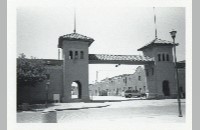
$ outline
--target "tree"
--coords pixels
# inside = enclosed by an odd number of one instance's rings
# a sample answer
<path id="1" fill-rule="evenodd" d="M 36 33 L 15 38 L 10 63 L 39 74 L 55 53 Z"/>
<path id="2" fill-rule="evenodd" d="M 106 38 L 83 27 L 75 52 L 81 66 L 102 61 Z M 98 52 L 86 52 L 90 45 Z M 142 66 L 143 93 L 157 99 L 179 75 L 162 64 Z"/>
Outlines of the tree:
<path id="1" fill-rule="evenodd" d="M 17 59 L 17 104 L 26 103 L 31 103 L 31 87 L 34 87 L 36 83 L 44 81 L 46 79 L 47 79 L 46 71 L 44 61 L 40 59 L 36 59 L 35 57 L 31 57 L 31 59 L 26 58 L 26 56 L 22 53 Z"/>
<path id="2" fill-rule="evenodd" d="M 17 83 L 18 87 L 28 86 L 32 86 L 36 84 L 34 83 L 40 82 L 46 79 L 46 70 L 44 65 L 44 61 L 40 59 L 37 59 L 32 57 L 32 59 L 25 58 L 27 57 L 22 53 L 17 59 Z"/>

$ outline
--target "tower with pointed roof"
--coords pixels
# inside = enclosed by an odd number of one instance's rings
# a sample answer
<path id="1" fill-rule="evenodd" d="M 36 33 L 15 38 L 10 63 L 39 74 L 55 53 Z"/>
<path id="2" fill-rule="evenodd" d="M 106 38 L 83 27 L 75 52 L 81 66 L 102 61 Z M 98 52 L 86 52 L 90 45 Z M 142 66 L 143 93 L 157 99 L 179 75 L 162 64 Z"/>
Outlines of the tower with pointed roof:
<path id="1" fill-rule="evenodd" d="M 167 97 L 171 98 L 176 97 L 177 94 L 175 76 L 175 69 L 173 59 L 174 59 L 172 49 L 174 45 L 173 42 L 168 41 L 156 38 L 154 40 L 142 47 L 138 49 L 138 51 L 142 51 L 144 56 L 146 56 L 150 57 L 154 59 L 154 64 L 149 64 L 145 65 L 146 75 L 149 92 L 149 97 L 153 97 L 152 98 L 156 97 L 160 98 Z"/>
<path id="2" fill-rule="evenodd" d="M 61 48 L 63 53 L 63 87 L 62 89 L 63 93 L 62 102 L 69 102 L 74 101 L 71 97 L 71 86 L 72 82 L 74 82 L 78 84 L 78 101 L 88 101 L 89 99 L 88 79 L 88 48 L 94 40 L 94 39 L 88 37 L 75 32 L 70 34 L 64 35 L 59 37 L 59 41 L 58 48 Z"/>

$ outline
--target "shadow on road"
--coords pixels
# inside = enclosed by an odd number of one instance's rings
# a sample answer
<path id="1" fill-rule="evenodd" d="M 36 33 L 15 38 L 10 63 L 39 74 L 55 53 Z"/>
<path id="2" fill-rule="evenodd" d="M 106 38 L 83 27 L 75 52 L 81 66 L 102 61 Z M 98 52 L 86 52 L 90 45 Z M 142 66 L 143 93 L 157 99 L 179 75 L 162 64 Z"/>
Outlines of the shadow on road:
<path id="1" fill-rule="evenodd" d="M 109 105 L 104 105 L 106 106 L 102 106 L 88 107 L 77 108 L 73 108 L 59 109 L 54 109 L 57 111 L 70 110 L 75 110 L 86 109 L 97 108 L 101 108 L 111 106 Z"/>
<path id="2" fill-rule="evenodd" d="M 124 99 L 120 100 L 91 100 L 87 102 L 84 103 L 99 103 L 112 102 L 117 102 L 128 101 L 141 100 L 150 100 L 148 99 L 134 98 L 135 99 L 130 99 L 122 100 Z M 155 100 L 155 99 L 154 98 L 154 100 Z"/>

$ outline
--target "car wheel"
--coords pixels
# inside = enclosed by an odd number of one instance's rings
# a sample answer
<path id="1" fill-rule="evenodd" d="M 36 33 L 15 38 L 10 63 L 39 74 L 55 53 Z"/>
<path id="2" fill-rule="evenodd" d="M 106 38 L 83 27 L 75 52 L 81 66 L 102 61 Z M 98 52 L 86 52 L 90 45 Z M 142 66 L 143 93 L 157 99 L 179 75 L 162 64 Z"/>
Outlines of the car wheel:
<path id="1" fill-rule="evenodd" d="M 131 98 L 133 96 L 130 94 L 129 93 L 128 98 Z"/>

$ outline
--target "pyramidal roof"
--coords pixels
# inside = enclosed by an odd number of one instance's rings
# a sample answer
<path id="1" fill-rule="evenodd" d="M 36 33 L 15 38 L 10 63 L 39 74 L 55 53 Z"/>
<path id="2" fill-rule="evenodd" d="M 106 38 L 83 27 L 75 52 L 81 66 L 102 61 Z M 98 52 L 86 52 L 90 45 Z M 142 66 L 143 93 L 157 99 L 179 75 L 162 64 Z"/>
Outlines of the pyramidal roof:
<path id="1" fill-rule="evenodd" d="M 172 45 L 173 47 L 173 42 L 171 41 L 164 40 L 156 38 L 154 40 L 142 47 L 138 49 L 138 51 L 142 51 L 144 49 L 154 46 L 161 46 Z M 176 47 L 178 44 L 179 43 L 175 43 Z"/>
<path id="2" fill-rule="evenodd" d="M 59 42 L 58 47 L 61 48 L 62 48 L 62 42 L 63 40 L 74 41 L 84 41 L 89 43 L 89 47 L 91 44 L 94 40 L 94 39 L 80 34 L 76 33 L 70 33 L 72 34 L 67 34 L 59 37 Z"/>

